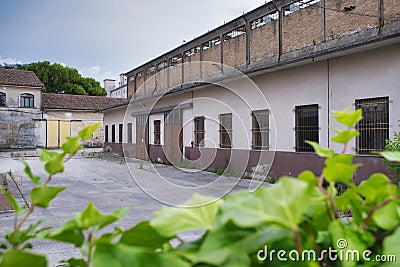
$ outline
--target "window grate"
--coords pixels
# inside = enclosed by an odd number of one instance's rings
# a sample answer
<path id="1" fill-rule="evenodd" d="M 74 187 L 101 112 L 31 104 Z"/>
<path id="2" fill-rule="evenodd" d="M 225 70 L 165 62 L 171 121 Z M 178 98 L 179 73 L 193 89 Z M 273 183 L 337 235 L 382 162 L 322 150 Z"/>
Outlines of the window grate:
<path id="1" fill-rule="evenodd" d="M 253 149 L 262 150 L 268 150 L 269 148 L 269 110 L 259 110 L 257 111 L 253 111 L 252 114 L 252 147 Z"/>
<path id="2" fill-rule="evenodd" d="M 357 124 L 357 129 L 360 133 L 360 137 L 357 137 L 357 153 L 362 154 L 367 154 L 373 151 L 380 151 L 384 150 L 385 146 L 385 142 L 389 137 L 389 97 L 381 97 L 383 98 L 360 99 L 356 101 L 356 109 L 362 109 L 363 119 Z"/>
<path id="3" fill-rule="evenodd" d="M 205 120 L 204 117 L 197 117 L 195 118 L 194 119 L 195 128 L 194 130 L 195 140 L 194 145 L 198 147 L 200 146 L 204 146 L 205 131 L 204 120 Z"/>
<path id="4" fill-rule="evenodd" d="M 161 143 L 161 121 L 159 120 L 155 120 L 154 123 L 154 145 L 160 145 Z"/>
<path id="5" fill-rule="evenodd" d="M 296 152 L 313 152 L 313 148 L 309 144 L 305 143 L 306 140 L 315 142 L 319 143 L 319 117 L 318 112 L 319 108 L 317 104 L 312 105 L 296 106 L 295 109 L 295 122 Z"/>
<path id="6" fill-rule="evenodd" d="M 220 123 L 219 131 L 220 135 L 220 147 L 223 148 L 231 148 L 232 146 L 232 113 L 228 113 L 226 114 L 221 114 L 219 115 Z"/>
<path id="7" fill-rule="evenodd" d="M 6 106 L 6 94 L 1 92 L 0 93 L 0 106 L 4 106 L 2 107 Z"/>

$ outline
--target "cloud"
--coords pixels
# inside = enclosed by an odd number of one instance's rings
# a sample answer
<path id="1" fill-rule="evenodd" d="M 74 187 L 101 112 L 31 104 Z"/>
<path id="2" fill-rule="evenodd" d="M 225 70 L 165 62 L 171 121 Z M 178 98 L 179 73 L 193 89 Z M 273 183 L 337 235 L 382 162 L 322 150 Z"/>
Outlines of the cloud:
<path id="1" fill-rule="evenodd" d="M 104 79 L 109 78 L 113 78 L 115 75 L 110 71 L 104 71 L 98 66 L 94 66 L 90 67 L 77 69 L 82 76 L 87 77 L 93 78 L 102 83 Z"/>
<path id="2" fill-rule="evenodd" d="M 22 61 L 18 60 L 14 58 L 7 58 L 3 59 L 0 55 L 0 65 L 9 64 L 22 64 Z"/>

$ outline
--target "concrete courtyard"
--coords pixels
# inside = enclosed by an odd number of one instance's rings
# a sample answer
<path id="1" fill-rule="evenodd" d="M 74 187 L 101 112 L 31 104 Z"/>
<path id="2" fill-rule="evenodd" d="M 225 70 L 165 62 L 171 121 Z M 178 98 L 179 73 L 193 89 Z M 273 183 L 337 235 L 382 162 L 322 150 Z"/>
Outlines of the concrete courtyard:
<path id="1" fill-rule="evenodd" d="M 49 185 L 60 186 L 67 186 L 66 190 L 60 193 L 47 210 L 36 208 L 29 221 L 45 220 L 44 225 L 50 225 L 56 229 L 72 218 L 74 213 L 82 211 L 91 200 L 102 213 L 109 213 L 116 209 L 132 205 L 132 207 L 124 218 L 106 230 L 110 230 L 115 226 L 121 226 L 126 230 L 140 221 L 151 219 L 153 213 L 163 205 L 168 204 L 173 205 L 181 203 L 194 192 L 219 197 L 233 191 L 249 189 L 250 180 L 241 180 L 236 177 L 219 176 L 214 173 L 176 168 L 172 166 L 158 165 L 133 159 L 129 159 L 127 164 L 123 158 L 109 155 L 106 159 L 90 158 L 79 156 L 69 161 L 66 165 L 64 173 L 55 175 Z M 37 240 L 33 242 L 34 251 L 46 255 L 50 266 L 57 266 L 59 260 L 66 259 L 72 256 L 78 257 L 81 253 L 71 245 L 52 242 L 45 240 Z M 33 185 L 23 171 L 23 165 L 20 160 L 11 159 L 10 152 L 1 152 L 0 157 L 0 172 L 12 171 L 18 182 L 26 199 L 29 199 L 29 191 Z M 13 228 L 14 212 L 4 212 L 0 214 L 1 238 L 4 239 L 4 232 Z M 43 180 L 46 175 L 42 164 L 37 157 L 25 160 L 29 163 L 34 174 L 41 176 Z M 192 240 L 197 238 L 199 233 L 193 232 L 180 236 L 185 240 Z M 15 194 L 16 187 L 11 184 L 10 188 Z M 24 201 L 19 196 L 18 201 Z"/>

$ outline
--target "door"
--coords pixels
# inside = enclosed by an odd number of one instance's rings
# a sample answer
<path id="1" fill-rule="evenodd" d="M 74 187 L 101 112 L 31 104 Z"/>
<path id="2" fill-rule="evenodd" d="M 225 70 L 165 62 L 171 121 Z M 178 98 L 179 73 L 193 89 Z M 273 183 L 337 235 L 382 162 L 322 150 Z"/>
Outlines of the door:
<path id="1" fill-rule="evenodd" d="M 148 143 L 149 137 L 148 139 L 149 134 L 148 119 L 148 115 L 139 115 L 137 116 L 136 117 L 136 158 L 146 160 L 148 159 Z"/>
<path id="2" fill-rule="evenodd" d="M 182 161 L 183 144 L 182 139 L 183 139 L 182 114 L 182 109 L 175 109 L 177 110 L 168 111 L 164 113 L 164 121 L 165 119 L 164 128 L 164 152 L 166 159 L 166 164 L 176 164 Z"/>
<path id="3" fill-rule="evenodd" d="M 70 137 L 71 133 L 71 124 L 70 120 L 60 119 L 55 118 L 57 119 L 47 119 L 46 141 L 46 147 L 49 148 L 59 148 L 66 141 L 67 137 Z"/>

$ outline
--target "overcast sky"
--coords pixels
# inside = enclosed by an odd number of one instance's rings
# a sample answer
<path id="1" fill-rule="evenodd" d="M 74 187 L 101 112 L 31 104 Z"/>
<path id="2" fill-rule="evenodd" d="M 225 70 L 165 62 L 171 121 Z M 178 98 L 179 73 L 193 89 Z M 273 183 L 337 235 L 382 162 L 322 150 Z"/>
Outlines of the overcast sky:
<path id="1" fill-rule="evenodd" d="M 27 63 L 47 60 L 53 63 L 58 62 L 78 69 L 82 75 L 95 78 L 101 82 L 106 78 L 118 79 L 119 74 L 130 70 L 182 44 L 183 40 L 189 41 L 223 24 L 265 3 L 265 0 L 204 0 L 200 1 L 186 0 L 68 0 L 0 0 L 0 13 L 1 17 L 0 32 L 0 63 Z"/>

